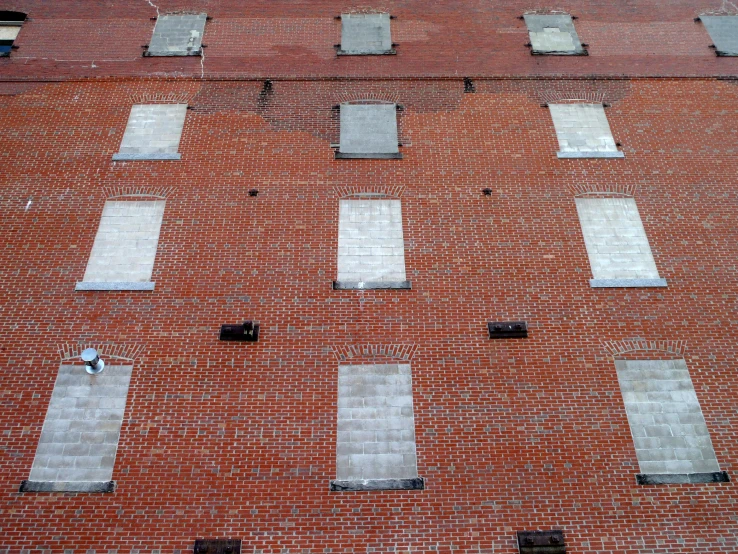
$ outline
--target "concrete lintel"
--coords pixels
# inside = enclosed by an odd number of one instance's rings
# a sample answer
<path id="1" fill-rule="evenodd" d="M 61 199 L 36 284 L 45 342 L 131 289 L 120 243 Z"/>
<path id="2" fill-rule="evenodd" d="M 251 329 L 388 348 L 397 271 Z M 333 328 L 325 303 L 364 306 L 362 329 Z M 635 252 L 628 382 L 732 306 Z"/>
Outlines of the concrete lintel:
<path id="1" fill-rule="evenodd" d="M 20 485 L 19 492 L 71 492 L 94 493 L 111 493 L 115 491 L 116 484 L 115 481 L 93 481 L 89 482 L 75 481 L 31 481 L 23 480 Z"/>
<path id="2" fill-rule="evenodd" d="M 411 281 L 383 282 L 345 282 L 333 281 L 333 290 L 361 290 L 394 289 L 411 289 Z"/>
<path id="3" fill-rule="evenodd" d="M 667 283 L 665 279 L 661 278 L 655 279 L 590 279 L 590 286 L 593 288 L 636 288 L 659 287 L 666 287 Z"/>
<path id="4" fill-rule="evenodd" d="M 557 152 L 558 159 L 572 159 L 595 158 L 623 158 L 625 157 L 624 153 L 619 151 L 601 152 L 591 151 L 593 152 L 561 152 Z"/>
<path id="5" fill-rule="evenodd" d="M 358 480 L 332 480 L 330 483 L 330 490 L 336 492 L 368 491 L 385 490 L 424 490 L 424 478 L 407 478 L 405 479 L 380 479 Z"/>
<path id="6" fill-rule="evenodd" d="M 346 153 L 337 151 L 335 154 L 335 159 L 402 159 L 403 157 L 402 153 Z"/>
<path id="7" fill-rule="evenodd" d="M 181 153 L 115 153 L 112 158 L 113 161 L 127 161 L 150 160 L 181 160 Z"/>
<path id="8" fill-rule="evenodd" d="M 78 282 L 75 287 L 75 291 L 150 291 L 155 289 L 155 282 Z"/>
<path id="9" fill-rule="evenodd" d="M 636 474 L 636 480 L 638 485 L 682 484 L 726 483 L 731 481 L 726 471 L 716 472 L 684 474 Z"/>

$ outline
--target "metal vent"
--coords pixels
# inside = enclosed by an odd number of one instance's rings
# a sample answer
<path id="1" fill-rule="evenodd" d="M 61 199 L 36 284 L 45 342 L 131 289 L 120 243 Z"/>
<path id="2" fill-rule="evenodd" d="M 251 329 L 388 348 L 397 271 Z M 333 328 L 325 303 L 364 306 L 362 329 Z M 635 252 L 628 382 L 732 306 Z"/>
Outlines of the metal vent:
<path id="1" fill-rule="evenodd" d="M 221 327 L 219 339 L 225 341 L 245 341 L 254 342 L 258 341 L 260 325 L 251 321 L 247 321 L 242 324 L 230 325 L 222 325 Z"/>
<path id="2" fill-rule="evenodd" d="M 228 539 L 224 540 L 195 540 L 194 554 L 241 554 L 241 540 L 235 539 Z"/>
<path id="3" fill-rule="evenodd" d="M 509 338 L 524 338 L 528 336 L 528 332 L 527 323 L 524 321 L 513 321 L 509 322 L 488 322 L 488 328 L 490 339 Z"/>
<path id="4" fill-rule="evenodd" d="M 551 531 L 520 531 L 517 533 L 518 541 L 518 546 L 520 554 L 566 554 L 563 532 L 556 530 Z"/>

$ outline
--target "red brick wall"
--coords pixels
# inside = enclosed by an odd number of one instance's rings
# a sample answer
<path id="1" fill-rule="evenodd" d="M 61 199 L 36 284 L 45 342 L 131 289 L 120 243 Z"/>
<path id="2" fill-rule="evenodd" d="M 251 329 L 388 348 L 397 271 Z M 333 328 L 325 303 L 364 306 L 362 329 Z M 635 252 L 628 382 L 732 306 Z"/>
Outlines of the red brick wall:
<path id="1" fill-rule="evenodd" d="M 738 352 L 735 327 L 738 243 L 735 142 L 738 86 L 718 80 L 611 80 L 605 81 L 477 80 L 477 94 L 464 94 L 461 79 L 452 81 L 276 82 L 265 100 L 259 82 L 127 80 L 44 85 L 3 99 L 0 185 L 0 275 L 3 299 L 0 308 L 0 544 L 8 552 L 188 552 L 197 537 L 242 538 L 245 552 L 478 552 L 514 554 L 517 530 L 562 528 L 570 553 L 709 553 L 738 551 L 738 526 L 730 514 L 738 498 L 734 484 L 636 486 L 638 467 L 608 341 L 660 341 L 686 359 L 721 466 L 734 478 L 738 461 L 735 362 Z M 19 483 L 28 476 L 63 349 L 98 343 L 136 359 L 115 469 L 116 493 L 108 495 L 17 493 Z M 428 487 L 420 492 L 333 493 L 338 352 L 367 345 L 403 345 L 412 355 L 418 468 Z M 350 186 L 401 191 L 409 291 L 335 291 L 339 191 Z M 154 292 L 73 292 L 82 278 L 105 199 L 121 186 L 169 192 L 153 277 Z M 580 189 L 633 189 L 660 275 L 670 283 L 667 289 L 594 289 L 573 200 Z M 397 101 L 406 108 L 400 115 L 404 160 L 334 160 L 330 144 L 338 138 L 330 106 L 365 92 Z M 114 162 L 132 102 L 160 95 L 190 101 L 178 162 Z M 605 99 L 613 134 L 627 156 L 621 160 L 558 160 L 555 131 L 544 102 L 582 96 Z M 259 320 L 263 334 L 256 345 L 218 342 L 220 324 Z M 525 340 L 489 341 L 486 321 L 527 319 L 531 335 Z M 641 351 L 626 355 L 664 357 L 672 353 Z"/>
<path id="2" fill-rule="evenodd" d="M 329 0 L 301 2 L 262 0 L 248 2 L 193 0 L 157 1 L 160 13 L 181 10 L 207 12 L 213 19 L 206 25 L 204 73 L 208 77 L 366 76 L 394 76 L 625 75 L 736 75 L 738 60 L 717 57 L 709 47 L 712 41 L 702 24 L 692 21 L 699 14 L 719 8 L 715 2 L 668 1 L 608 2 L 570 2 L 553 6 L 520 1 L 502 3 L 410 0 L 385 2 L 368 7 L 388 10 L 398 18 L 392 22 L 393 41 L 399 44 L 396 56 L 364 57 L 337 57 L 333 46 L 340 41 L 340 23 L 333 16 L 362 6 Z M 0 59 L 0 79 L 122 76 L 126 75 L 199 76 L 204 72 L 199 58 L 142 58 L 142 46 L 149 42 L 157 10 L 145 0 L 123 2 L 85 1 L 0 0 L 0 8 L 24 11 L 29 17 L 16 42 L 19 47 L 9 59 Z M 525 45 L 529 40 L 525 24 L 517 18 L 529 10 L 555 8 L 579 17 L 575 23 L 581 40 L 589 46 L 589 57 L 531 56 Z"/>

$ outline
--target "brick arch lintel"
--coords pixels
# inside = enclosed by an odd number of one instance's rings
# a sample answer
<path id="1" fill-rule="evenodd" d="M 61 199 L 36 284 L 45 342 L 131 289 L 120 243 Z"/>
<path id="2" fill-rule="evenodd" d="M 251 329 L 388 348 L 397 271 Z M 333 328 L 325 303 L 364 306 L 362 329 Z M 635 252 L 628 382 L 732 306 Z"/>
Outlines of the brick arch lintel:
<path id="1" fill-rule="evenodd" d="M 166 199 L 173 193 L 173 187 L 156 187 L 148 186 L 126 185 L 118 185 L 116 186 L 107 186 L 103 187 L 103 194 L 106 199 L 111 199 L 127 197 L 147 197 L 161 199 Z"/>
<path id="2" fill-rule="evenodd" d="M 198 91 L 189 91 L 162 93 L 130 93 L 130 99 L 133 104 L 189 104 L 197 94 Z"/>
<path id="3" fill-rule="evenodd" d="M 144 350 L 143 345 L 137 344 L 121 344 L 102 342 L 79 342 L 77 343 L 66 343 L 58 345 L 58 353 L 62 362 L 69 361 L 78 360 L 82 352 L 88 348 L 94 348 L 102 359 L 112 358 L 132 362 L 141 356 Z"/>
<path id="4" fill-rule="evenodd" d="M 417 344 L 363 344 L 359 345 L 348 345 L 332 346 L 331 350 L 339 362 L 347 362 L 379 358 L 406 361 L 410 362 L 417 349 Z"/>
<path id="5" fill-rule="evenodd" d="M 548 104 L 578 104 L 582 103 L 593 104 L 602 104 L 606 103 L 606 91 L 586 91 L 578 92 L 573 94 L 568 91 L 554 91 L 545 91 L 541 93 L 541 98 Z"/>
<path id="6" fill-rule="evenodd" d="M 561 8 L 547 7 L 541 7 L 539 8 L 534 8 L 528 9 L 524 11 L 524 15 L 568 15 L 572 12 Z"/>
<path id="7" fill-rule="evenodd" d="M 628 197 L 635 198 L 638 187 L 636 184 L 614 185 L 607 185 L 588 183 L 584 184 L 569 185 L 568 187 L 571 193 L 576 197 Z"/>
<path id="8" fill-rule="evenodd" d="M 677 340 L 656 340 L 634 339 L 628 339 L 619 341 L 610 341 L 602 343 L 603 349 L 614 358 L 624 359 L 646 352 L 658 352 L 666 355 L 678 357 L 684 357 L 686 349 L 686 342 Z"/>
<path id="9" fill-rule="evenodd" d="M 733 16 L 738 15 L 738 6 L 728 2 L 724 2 L 720 8 L 712 9 L 705 9 L 696 11 L 697 16 Z"/>
<path id="10" fill-rule="evenodd" d="M 378 185 L 374 186 L 356 185 L 334 186 L 334 193 L 340 198 L 382 197 L 401 198 L 405 188 L 404 186 L 386 186 Z"/>
<path id="11" fill-rule="evenodd" d="M 339 97 L 339 104 L 359 104 L 363 103 L 370 104 L 399 104 L 399 95 L 397 92 L 389 91 L 379 93 L 377 92 L 342 92 Z"/>
<path id="12" fill-rule="evenodd" d="M 357 6 L 348 7 L 341 10 L 341 14 L 376 14 L 391 13 L 390 9 L 386 7 Z"/>

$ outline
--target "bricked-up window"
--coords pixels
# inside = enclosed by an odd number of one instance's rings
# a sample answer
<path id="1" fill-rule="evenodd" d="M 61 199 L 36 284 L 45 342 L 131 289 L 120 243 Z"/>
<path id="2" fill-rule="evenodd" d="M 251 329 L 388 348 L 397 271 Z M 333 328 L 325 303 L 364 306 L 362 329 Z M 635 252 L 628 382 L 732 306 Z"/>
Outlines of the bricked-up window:
<path id="1" fill-rule="evenodd" d="M 10 55 L 14 42 L 18 35 L 22 25 L 26 18 L 25 14 L 20 12 L 6 11 L 0 11 L 0 57 L 6 57 Z"/>
<path id="2" fill-rule="evenodd" d="M 368 103 L 366 104 L 341 104 L 340 109 L 340 146 L 335 158 L 402 158 L 398 146 L 397 105 L 393 103 Z"/>
<path id="3" fill-rule="evenodd" d="M 201 45 L 207 16 L 204 12 L 199 14 L 172 14 L 162 15 L 158 17 L 151 40 L 145 53 L 146 56 L 190 56 L 201 55 L 202 51 Z"/>
<path id="4" fill-rule="evenodd" d="M 338 384 L 338 416 L 336 470 L 337 479 L 331 483 L 331 489 L 336 491 L 353 490 L 422 489 L 424 481 L 418 477 L 416 455 L 411 368 L 409 364 L 388 364 L 384 365 L 343 365 L 339 367 Z"/>
<path id="5" fill-rule="evenodd" d="M 709 482 L 725 480 L 725 475 L 720 475 L 718 463 L 694 387 L 684 360 L 615 360 L 616 368 L 641 474 L 638 481 L 644 484 L 669 483 Z"/>
<path id="6" fill-rule="evenodd" d="M 132 106 L 128 121 L 118 153 L 113 155 L 113 160 L 119 161 L 128 160 L 178 160 L 182 158 L 178 150 L 187 110 L 187 104 L 146 104 Z"/>
<path id="7" fill-rule="evenodd" d="M 62 365 L 59 370 L 43 426 L 29 478 L 21 487 L 21 491 L 53 491 L 112 492 L 112 476 L 114 464 L 132 371 L 132 366 L 114 364 L 108 360 L 102 373 L 90 376 L 81 365 Z"/>
<path id="8" fill-rule="evenodd" d="M 549 107 L 559 144 L 560 151 L 556 154 L 560 158 L 623 158 L 624 154 L 618 151 L 602 104 L 550 104 Z"/>
<path id="9" fill-rule="evenodd" d="M 705 26 L 714 44 L 717 56 L 738 56 L 738 16 L 701 16 L 700 19 Z"/>
<path id="10" fill-rule="evenodd" d="M 350 198 L 341 200 L 339 206 L 339 224 L 337 278 L 333 285 L 337 289 L 365 289 L 410 288 L 411 284 L 406 279 L 401 204 L 399 199 Z"/>
<path id="11" fill-rule="evenodd" d="M 586 51 L 583 47 L 577 35 L 571 16 L 566 14 L 546 15 L 525 14 L 524 19 L 529 32 L 532 53 L 539 55 L 586 55 Z"/>
<path id="12" fill-rule="evenodd" d="M 576 198 L 576 206 L 589 259 L 593 277 L 590 281 L 591 287 L 666 287 L 666 280 L 659 277 L 646 234 L 634 199 L 625 197 L 601 198 L 581 198 Z"/>
<path id="13" fill-rule="evenodd" d="M 76 284 L 76 290 L 153 290 L 154 286 L 151 277 L 156 254 L 165 205 L 165 200 L 147 200 L 145 201 L 110 201 L 106 202 L 84 276 L 84 280 Z"/>
<path id="14" fill-rule="evenodd" d="M 338 55 L 383 55 L 396 53 L 392 46 L 390 22 L 390 16 L 386 13 L 379 13 L 375 14 L 341 14 L 342 25 L 341 46 Z"/>

